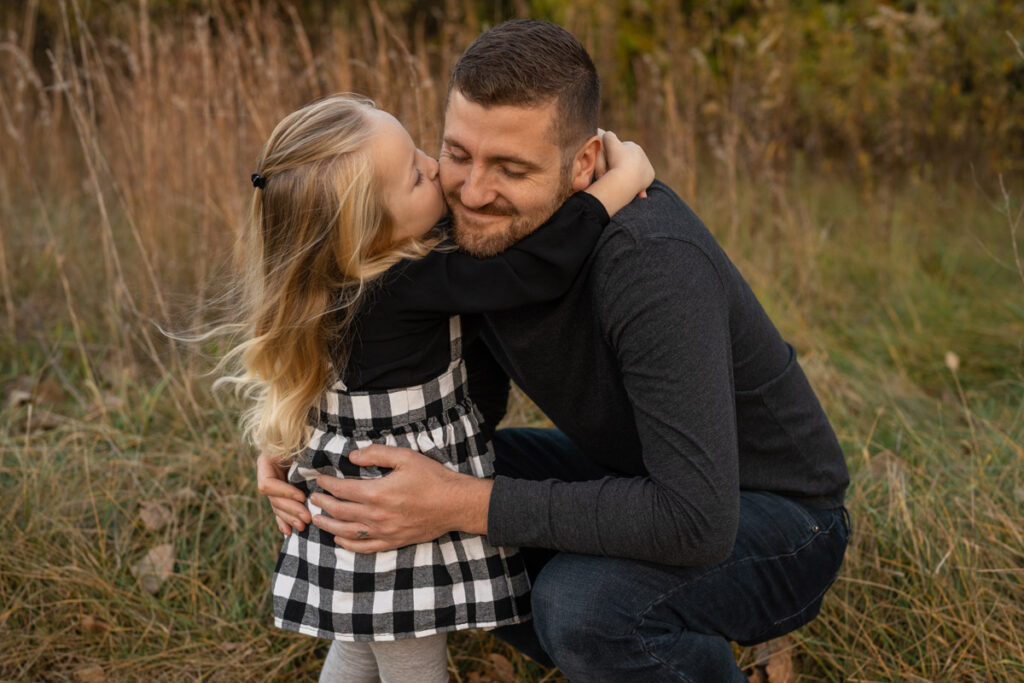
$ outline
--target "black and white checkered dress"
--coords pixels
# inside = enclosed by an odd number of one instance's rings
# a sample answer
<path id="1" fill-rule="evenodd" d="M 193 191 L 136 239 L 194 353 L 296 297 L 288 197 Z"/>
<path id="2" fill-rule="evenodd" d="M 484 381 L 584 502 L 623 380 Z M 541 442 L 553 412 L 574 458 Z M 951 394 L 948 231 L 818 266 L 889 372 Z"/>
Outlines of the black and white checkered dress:
<path id="1" fill-rule="evenodd" d="M 347 641 L 378 641 L 420 637 L 440 632 L 507 625 L 529 619 L 529 582 L 522 560 L 514 549 L 493 546 L 481 535 L 452 532 L 432 541 L 374 554 L 358 554 L 335 545 L 331 535 L 310 524 L 304 532 L 293 532 L 284 542 L 274 574 L 272 589 L 276 626 L 314 636 Z M 445 373 L 421 385 L 384 391 L 348 391 L 339 379 L 321 399 L 319 422 L 314 428 L 309 445 L 291 467 L 287 478 L 307 494 L 307 507 L 314 516 L 322 511 L 308 500 L 318 488 L 314 480 L 321 472 L 342 477 L 377 478 L 388 471 L 353 465 L 347 458 L 352 451 L 374 443 L 412 448 L 459 472 L 485 478 L 494 474 L 493 453 L 480 431 L 482 418 L 466 392 L 466 369 L 461 357 L 460 317 L 450 319 L 451 361 Z"/>

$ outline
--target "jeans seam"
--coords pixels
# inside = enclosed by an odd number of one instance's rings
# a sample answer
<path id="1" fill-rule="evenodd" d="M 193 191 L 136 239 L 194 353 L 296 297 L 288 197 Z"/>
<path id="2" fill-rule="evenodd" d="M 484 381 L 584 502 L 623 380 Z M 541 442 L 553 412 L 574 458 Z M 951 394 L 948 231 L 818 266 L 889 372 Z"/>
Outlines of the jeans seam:
<path id="1" fill-rule="evenodd" d="M 823 597 L 835 582 L 838 577 L 837 572 L 828 582 L 824 588 L 815 596 L 804 604 L 800 609 L 783 619 L 777 620 L 773 622 L 772 627 L 776 627 L 786 621 L 796 618 L 803 614 L 812 606 L 816 603 L 821 601 Z M 754 637 L 755 641 L 764 633 L 771 628 L 766 628 Z"/>
<path id="2" fill-rule="evenodd" d="M 773 561 L 781 558 L 795 556 L 806 548 L 821 536 L 830 533 L 835 526 L 835 519 L 825 528 L 819 528 L 803 543 L 789 552 L 770 556 L 749 556 L 710 567 L 709 570 L 683 584 L 665 592 L 652 600 L 639 614 L 637 625 L 645 619 L 651 610 L 679 591 L 698 582 L 715 573 L 743 563 L 757 561 Z M 635 624 L 633 631 L 639 638 L 645 652 L 658 661 L 668 665 L 650 651 L 643 636 L 639 633 Z M 798 611 L 786 619 L 791 618 L 805 611 L 809 605 L 813 604 L 813 600 L 806 604 Z M 828 585 L 815 599 L 822 596 L 834 582 L 834 578 Z M 786 620 L 785 619 L 773 622 L 773 626 Z M 684 676 L 683 680 L 688 680 Z"/>
<path id="3" fill-rule="evenodd" d="M 644 615 L 650 611 L 654 606 L 663 601 L 669 596 L 689 585 L 701 580 L 710 575 L 739 564 L 758 560 L 771 561 L 786 557 L 791 557 L 799 553 L 812 543 L 820 536 L 830 532 L 835 525 L 835 521 L 826 528 L 817 528 L 806 541 L 789 552 L 768 556 L 748 556 L 736 559 L 727 563 L 723 563 L 709 567 L 708 571 L 689 581 L 684 585 L 673 588 L 660 595 L 649 603 L 640 614 Z"/>
<path id="4" fill-rule="evenodd" d="M 637 626 L 643 622 L 644 618 L 642 615 L 639 620 L 634 625 L 632 635 L 636 637 L 644 654 L 662 665 L 662 667 L 672 672 L 678 679 L 684 683 L 694 683 L 692 679 L 676 669 L 671 663 L 663 659 L 657 655 L 648 647 L 646 639 L 638 631 Z"/>

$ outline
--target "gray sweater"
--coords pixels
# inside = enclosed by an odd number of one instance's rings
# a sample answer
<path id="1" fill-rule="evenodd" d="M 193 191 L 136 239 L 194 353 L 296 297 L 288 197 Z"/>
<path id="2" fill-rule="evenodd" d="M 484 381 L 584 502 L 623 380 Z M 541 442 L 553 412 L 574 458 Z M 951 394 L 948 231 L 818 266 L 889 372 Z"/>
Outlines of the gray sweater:
<path id="1" fill-rule="evenodd" d="M 768 490 L 820 509 L 842 505 L 848 478 L 843 452 L 790 346 L 783 340 L 735 266 L 687 204 L 658 181 L 648 191 L 648 199 L 637 200 L 614 216 L 570 291 L 560 300 L 485 315 L 482 336 L 501 367 L 590 458 L 622 475 L 589 482 L 529 481 L 498 476 L 489 504 L 488 535 L 490 542 L 687 565 L 718 563 L 729 555 L 737 530 L 740 490 Z"/>

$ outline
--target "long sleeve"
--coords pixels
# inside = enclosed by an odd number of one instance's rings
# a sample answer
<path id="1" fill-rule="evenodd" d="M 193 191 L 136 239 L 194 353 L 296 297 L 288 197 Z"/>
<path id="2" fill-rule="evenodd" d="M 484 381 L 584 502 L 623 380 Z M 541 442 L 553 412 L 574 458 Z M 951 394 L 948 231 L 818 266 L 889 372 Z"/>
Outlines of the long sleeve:
<path id="1" fill-rule="evenodd" d="M 677 239 L 653 239 L 623 251 L 602 284 L 599 312 L 607 341 L 618 361 L 622 385 L 632 408 L 645 476 L 610 477 L 590 482 L 529 481 L 497 478 L 489 512 L 489 537 L 492 542 L 550 547 L 566 551 L 641 559 L 680 565 L 714 564 L 730 553 L 738 524 L 739 488 L 736 419 L 727 295 L 717 270 L 700 249 Z"/>
<path id="2" fill-rule="evenodd" d="M 467 368 L 470 395 L 484 417 L 486 426 L 491 433 L 504 417 L 506 412 L 510 388 L 509 378 L 496 361 L 486 345 L 480 338 L 469 343 L 464 350 L 464 358 Z"/>
<path id="3" fill-rule="evenodd" d="M 557 298 L 569 288 L 610 218 L 599 200 L 587 193 L 579 192 L 571 196 L 544 224 L 500 254 L 486 258 L 476 258 L 464 252 L 452 250 L 436 250 L 422 259 L 408 262 L 396 276 L 412 283 L 429 283 L 424 286 L 402 287 L 402 304 L 409 309 L 453 313 L 472 313 L 507 309 Z"/>

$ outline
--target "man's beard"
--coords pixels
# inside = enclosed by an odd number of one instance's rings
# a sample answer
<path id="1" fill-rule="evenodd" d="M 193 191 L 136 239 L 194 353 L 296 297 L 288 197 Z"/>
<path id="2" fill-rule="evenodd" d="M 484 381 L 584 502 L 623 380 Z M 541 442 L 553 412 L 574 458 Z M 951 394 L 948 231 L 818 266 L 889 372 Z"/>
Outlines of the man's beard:
<path id="1" fill-rule="evenodd" d="M 540 226 L 559 208 L 572 193 L 568 178 L 563 178 L 560 187 L 551 204 L 528 214 L 521 213 L 514 207 L 506 203 L 500 204 L 490 204 L 476 209 L 474 212 L 494 216 L 507 216 L 511 221 L 501 229 L 485 230 L 475 229 L 460 217 L 459 207 L 462 207 L 458 191 L 446 192 L 446 199 L 452 215 L 452 227 L 455 240 L 460 247 L 472 255 L 480 258 L 493 256 L 504 251 Z"/>

